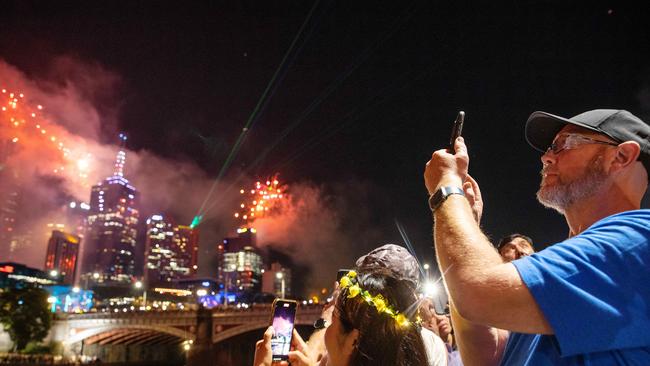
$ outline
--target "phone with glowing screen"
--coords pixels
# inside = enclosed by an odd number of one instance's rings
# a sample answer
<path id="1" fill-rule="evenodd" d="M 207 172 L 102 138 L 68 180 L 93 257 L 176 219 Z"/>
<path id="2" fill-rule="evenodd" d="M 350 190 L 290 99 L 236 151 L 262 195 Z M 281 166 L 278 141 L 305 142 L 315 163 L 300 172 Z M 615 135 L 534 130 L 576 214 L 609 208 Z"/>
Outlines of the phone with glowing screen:
<path id="1" fill-rule="evenodd" d="M 295 321 L 297 303 L 295 300 L 281 299 L 277 299 L 273 301 L 272 310 L 272 317 L 271 324 L 274 329 L 274 334 L 271 340 L 272 354 L 272 361 L 286 361 L 290 350 L 292 337 Z"/>

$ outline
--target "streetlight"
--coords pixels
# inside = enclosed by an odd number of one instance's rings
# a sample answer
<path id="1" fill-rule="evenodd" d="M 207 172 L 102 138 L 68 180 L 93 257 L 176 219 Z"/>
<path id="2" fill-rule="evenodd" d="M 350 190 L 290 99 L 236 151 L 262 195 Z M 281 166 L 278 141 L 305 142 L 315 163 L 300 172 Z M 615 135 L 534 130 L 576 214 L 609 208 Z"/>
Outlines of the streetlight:
<path id="1" fill-rule="evenodd" d="M 143 293 L 143 306 L 146 311 L 147 297 L 147 290 L 145 286 Z M 137 281 L 134 283 L 134 287 L 139 290 L 139 289 L 143 289 L 144 285 L 142 281 Z"/>
<path id="2" fill-rule="evenodd" d="M 280 280 L 281 280 L 281 298 L 285 298 L 285 281 L 284 276 L 282 272 L 277 272 L 276 274 L 276 278 Z"/>
<path id="3" fill-rule="evenodd" d="M 52 270 L 51 272 L 50 270 L 50 275 L 51 277 L 56 278 L 58 275 L 58 271 L 56 270 Z"/>
<path id="4" fill-rule="evenodd" d="M 429 279 L 429 269 L 430 267 L 428 263 L 424 263 L 423 267 L 425 271 L 426 275 L 426 281 L 430 280 Z"/>
<path id="5" fill-rule="evenodd" d="M 424 295 L 427 297 L 432 298 L 438 294 L 440 289 L 437 283 L 427 281 L 424 286 Z"/>

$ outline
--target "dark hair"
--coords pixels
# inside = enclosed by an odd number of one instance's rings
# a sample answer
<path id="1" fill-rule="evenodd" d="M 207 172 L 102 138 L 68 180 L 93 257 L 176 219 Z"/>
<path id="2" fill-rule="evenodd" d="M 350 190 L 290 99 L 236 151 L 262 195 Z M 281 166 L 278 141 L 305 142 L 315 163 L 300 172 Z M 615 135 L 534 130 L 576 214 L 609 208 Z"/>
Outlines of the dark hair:
<path id="1" fill-rule="evenodd" d="M 377 312 L 376 308 L 366 303 L 362 296 L 358 295 L 352 298 L 348 298 L 349 288 L 343 288 L 336 301 L 336 306 L 343 331 L 347 334 L 354 329 L 358 330 L 359 334 L 356 345 L 350 360 L 351 365 L 401 366 L 414 365 L 428 365 L 427 355 L 420 331 L 421 327 L 414 322 L 416 314 L 407 317 L 412 321 L 409 325 L 399 325 L 396 320 L 387 314 Z M 406 315 L 409 308 L 417 308 L 416 304 L 418 300 L 408 281 L 400 280 L 390 276 L 390 272 L 384 269 L 378 269 L 370 272 L 358 272 L 357 277 L 357 282 L 362 289 L 369 292 L 373 296 L 381 294 L 394 309 Z"/>
<path id="2" fill-rule="evenodd" d="M 517 238 L 519 238 L 523 239 L 528 242 L 533 249 L 534 249 L 533 242 L 533 240 L 529 237 L 525 235 L 517 233 L 513 233 L 513 234 L 508 235 L 500 239 L 498 244 L 497 246 L 497 250 L 500 250 L 506 244 Z"/>

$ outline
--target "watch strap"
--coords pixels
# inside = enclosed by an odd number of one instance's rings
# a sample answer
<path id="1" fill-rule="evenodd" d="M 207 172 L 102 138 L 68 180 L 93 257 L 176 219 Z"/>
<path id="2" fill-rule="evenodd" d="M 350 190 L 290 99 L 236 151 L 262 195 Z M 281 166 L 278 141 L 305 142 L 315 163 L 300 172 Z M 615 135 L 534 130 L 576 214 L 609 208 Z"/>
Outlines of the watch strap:
<path id="1" fill-rule="evenodd" d="M 449 196 L 453 194 L 457 194 L 465 196 L 463 189 L 458 187 L 452 186 L 445 186 L 438 189 L 435 193 L 430 196 L 429 201 L 429 207 L 433 213 Z"/>

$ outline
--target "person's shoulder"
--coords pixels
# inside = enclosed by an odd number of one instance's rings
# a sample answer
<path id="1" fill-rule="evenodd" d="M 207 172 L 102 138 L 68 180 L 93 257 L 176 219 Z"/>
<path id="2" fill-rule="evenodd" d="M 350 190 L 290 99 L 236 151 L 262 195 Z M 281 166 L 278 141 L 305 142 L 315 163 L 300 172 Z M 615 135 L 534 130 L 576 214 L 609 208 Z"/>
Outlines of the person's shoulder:
<path id="1" fill-rule="evenodd" d="M 587 231 L 591 231 L 606 227 L 617 226 L 641 226 L 641 228 L 650 228 L 650 209 L 639 209 L 637 210 L 632 210 L 620 212 L 603 218 L 593 224 Z"/>
<path id="2" fill-rule="evenodd" d="M 442 366 L 447 365 L 448 354 L 446 345 L 442 339 L 436 334 L 430 330 L 422 327 L 420 332 L 427 354 L 427 358 L 429 362 L 429 365 L 438 366 Z"/>
<path id="3" fill-rule="evenodd" d="M 650 209 L 639 209 L 633 210 L 625 211 L 611 215 L 602 219 L 600 222 L 607 221 L 615 221 L 635 219 L 642 220 L 650 220 Z"/>

